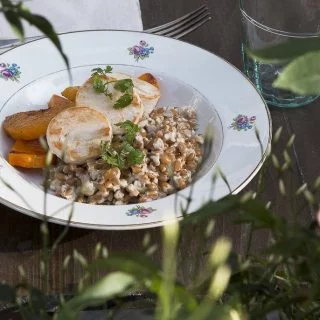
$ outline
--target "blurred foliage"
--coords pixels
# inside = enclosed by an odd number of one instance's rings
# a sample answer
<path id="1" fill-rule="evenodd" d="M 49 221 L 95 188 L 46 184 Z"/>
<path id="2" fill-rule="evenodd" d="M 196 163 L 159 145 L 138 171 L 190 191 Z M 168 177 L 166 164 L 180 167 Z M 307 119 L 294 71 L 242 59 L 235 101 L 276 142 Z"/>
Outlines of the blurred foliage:
<path id="1" fill-rule="evenodd" d="M 109 253 L 106 247 L 99 243 L 93 251 L 93 259 L 89 262 L 78 250 L 71 256 L 66 257 L 60 269 L 65 270 L 71 262 L 80 265 L 85 274 L 78 284 L 78 289 L 72 298 L 68 299 L 61 295 L 58 308 L 54 312 L 53 318 L 57 320 L 71 320 L 79 318 L 80 311 L 90 307 L 105 305 L 106 301 L 116 301 L 117 307 L 129 293 L 134 291 L 151 293 L 154 298 L 154 318 L 161 320 L 181 319 L 196 320 L 208 319 L 225 320 L 265 319 L 272 316 L 272 319 L 320 319 L 320 248 L 319 229 L 320 213 L 315 214 L 315 219 L 310 227 L 301 226 L 296 221 L 290 222 L 271 210 L 269 205 L 258 199 L 263 187 L 264 170 L 262 168 L 257 191 L 238 195 L 229 195 L 217 201 L 210 201 L 197 211 L 189 215 L 185 215 L 183 220 L 163 227 L 163 262 L 161 267 L 153 263 L 151 255 L 158 249 L 147 232 L 142 244 L 142 252 L 130 253 Z M 195 274 L 188 284 L 182 284 L 177 279 L 178 260 L 177 256 L 178 244 L 183 233 L 200 226 L 201 237 L 204 242 L 208 243 L 214 230 L 214 220 L 222 214 L 230 216 L 234 224 L 242 224 L 248 226 L 246 254 L 239 255 L 233 252 L 230 240 L 221 236 L 213 242 L 207 255 L 207 262 L 204 268 L 195 268 Z M 51 319 L 47 311 L 48 275 L 50 271 L 50 258 L 68 230 L 68 226 L 50 247 L 48 229 L 46 217 L 40 227 L 43 240 L 41 268 L 43 280 L 42 291 L 28 285 L 23 267 L 19 267 L 22 282 L 14 287 L 4 283 L 0 283 L 0 300 L 18 308 L 24 319 Z M 318 84 L 310 85 L 306 81 L 302 86 L 296 69 L 303 69 L 304 62 L 311 64 L 307 68 L 310 72 L 304 77 L 311 83 L 318 78 L 318 67 L 309 68 L 320 53 L 304 54 L 308 51 L 318 50 L 319 40 L 315 39 L 301 47 L 295 41 L 270 50 L 252 53 L 256 58 L 274 62 L 287 62 L 293 58 L 299 58 L 290 64 L 278 80 L 278 85 L 288 88 L 302 88 L 301 92 L 319 93 Z M 283 153 L 283 164 L 274 153 L 267 155 L 265 166 L 272 166 L 277 173 L 279 184 L 279 194 L 289 201 L 302 197 L 315 212 L 319 209 L 316 201 L 320 188 L 320 178 L 316 179 L 313 186 L 303 185 L 293 194 L 287 194 L 284 175 L 291 170 L 292 163 L 289 152 L 294 140 L 294 136 L 289 140 Z M 44 18 L 30 13 L 22 3 L 12 3 L 8 0 L 0 0 L 0 9 L 19 37 L 23 38 L 24 34 L 21 20 L 25 20 L 37 27 L 48 36 L 67 62 L 58 39 L 50 23 Z M 266 230 L 272 235 L 263 252 L 253 255 L 250 251 L 252 236 L 256 231 L 262 229 Z M 197 264 L 200 260 L 201 250 L 197 251 L 190 263 Z M 89 280 L 98 273 L 106 274 L 93 284 Z M 278 142 L 281 136 L 281 127 L 274 135 L 274 145 Z M 113 318 L 115 309 L 109 307 L 105 318 Z M 226 183 L 227 179 L 222 173 L 218 172 Z M 192 193 L 188 201 L 192 201 Z M 311 74 L 313 79 L 307 79 Z"/>
<path id="2" fill-rule="evenodd" d="M 57 35 L 51 23 L 43 16 L 31 13 L 22 1 L 0 0 L 0 14 L 2 13 L 14 31 L 17 37 L 22 41 L 24 40 L 24 36 L 25 34 L 23 24 L 22 22 L 24 21 L 35 27 L 45 35 L 52 43 L 57 49 L 64 61 L 69 69 L 69 64 L 68 59 L 64 52 L 58 36 Z"/>
<path id="3" fill-rule="evenodd" d="M 271 46 L 255 51 L 248 50 L 249 55 L 255 59 L 264 63 L 279 64 L 284 66 L 284 69 L 275 81 L 273 85 L 278 88 L 288 90 L 301 95 L 320 95 L 320 37 L 318 33 L 318 36 L 295 39 L 291 39 L 279 44 Z"/>
<path id="4" fill-rule="evenodd" d="M 258 192 L 248 192 L 241 195 L 229 195 L 217 201 L 210 201 L 203 205 L 198 211 L 184 217 L 182 221 L 177 221 L 163 227 L 162 267 L 152 262 L 152 254 L 157 249 L 148 232 L 141 243 L 141 252 L 129 253 L 111 253 L 99 242 L 93 252 L 93 258 L 90 262 L 78 251 L 66 258 L 61 269 L 65 269 L 72 262 L 83 268 L 83 277 L 78 284 L 78 290 L 72 298 L 66 301 L 62 295 L 54 316 L 54 320 L 79 319 L 80 311 L 90 307 L 105 305 L 107 301 L 115 301 L 114 306 L 107 306 L 106 319 L 112 319 L 126 296 L 132 292 L 142 292 L 153 295 L 154 318 L 160 320 L 201 319 L 244 319 L 265 319 L 272 315 L 273 319 L 320 319 L 320 248 L 319 229 L 320 213 L 316 213 L 314 222 L 308 227 L 299 225 L 294 218 L 291 222 L 271 210 L 269 205 L 258 199 L 263 188 Z M 44 292 L 30 287 L 25 279 L 25 273 L 21 267 L 20 271 L 23 281 L 16 287 L 11 287 L 4 283 L 0 285 L 0 300 L 14 305 L 18 308 L 25 319 L 49 319 L 46 309 L 46 293 L 50 289 L 44 285 Z M 188 284 L 181 284 L 177 279 L 178 260 L 177 253 L 182 234 L 190 231 L 190 228 L 199 228 L 200 232 L 197 238 L 198 244 L 212 242 L 211 248 L 206 254 L 206 267 L 196 269 Z M 285 176 L 292 170 L 291 165 L 290 150 L 294 140 L 294 135 L 287 143 L 281 160 L 270 152 L 264 164 L 275 171 L 279 181 L 279 194 L 287 199 L 301 198 L 309 204 L 316 212 L 319 208 L 316 202 L 320 189 L 319 177 L 312 186 L 302 185 L 292 196 L 286 191 Z M 248 225 L 248 246 L 246 254 L 236 254 L 229 239 L 223 236 L 213 240 L 214 222 L 221 215 L 229 215 L 234 224 Z M 250 240 L 255 232 L 262 229 L 267 230 L 272 237 L 260 254 L 252 254 Z M 50 257 L 52 251 L 48 244 L 48 230 L 46 220 L 41 224 L 44 246 L 43 250 L 44 280 L 50 270 Z M 188 258 L 190 265 L 200 260 L 205 246 L 194 254 L 193 259 Z M 278 144 L 282 131 L 281 127 L 274 135 L 273 144 Z M 96 282 L 89 281 L 98 274 L 105 274 Z M 258 182 L 263 178 L 264 170 L 262 170 Z M 184 251 L 189 247 L 184 244 Z"/>

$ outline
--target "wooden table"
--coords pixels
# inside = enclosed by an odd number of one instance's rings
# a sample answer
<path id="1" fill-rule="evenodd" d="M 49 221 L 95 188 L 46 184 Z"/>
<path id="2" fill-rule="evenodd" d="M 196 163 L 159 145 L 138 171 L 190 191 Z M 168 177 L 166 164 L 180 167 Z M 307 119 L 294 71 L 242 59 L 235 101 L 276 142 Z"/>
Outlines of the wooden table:
<path id="1" fill-rule="evenodd" d="M 286 181 L 288 190 L 296 190 L 302 183 L 313 181 L 320 171 L 320 147 L 319 138 L 320 130 L 316 119 L 320 117 L 320 101 L 302 108 L 290 109 L 270 108 L 273 121 L 273 128 L 283 127 L 283 138 L 274 152 L 281 158 L 283 147 L 287 139 L 295 132 L 296 138 L 292 151 L 293 169 Z M 17 283 L 20 278 L 18 270 L 18 265 L 23 265 L 29 281 L 32 286 L 41 286 L 40 275 L 40 255 L 41 249 L 40 222 L 34 219 L 0 205 L 1 214 L 0 235 L 0 279 L 5 280 L 11 284 Z M 141 249 L 141 244 L 146 231 L 94 231 L 72 228 L 53 256 L 51 263 L 51 272 L 49 278 L 51 292 L 71 292 L 84 272 L 78 265 L 71 264 L 61 276 L 61 266 L 66 255 L 71 254 L 75 248 L 90 260 L 96 242 L 101 242 L 111 251 L 136 251 Z M 211 0 L 209 4 L 212 15 L 212 20 L 200 29 L 183 39 L 211 51 L 229 61 L 237 67 L 241 69 L 240 42 L 240 18 L 237 0 Z M 155 26 L 176 18 L 198 7 L 200 3 L 195 0 L 141 0 L 143 20 L 145 28 Z M 205 258 L 206 247 L 210 245 L 212 238 L 199 248 L 199 243 L 196 235 L 191 232 L 183 234 L 181 244 L 179 248 L 179 276 L 182 281 L 187 281 L 192 271 L 191 262 L 197 249 L 203 251 L 200 267 Z M 264 200 L 271 201 L 275 211 L 291 220 L 291 207 L 288 200 L 279 195 L 278 186 L 278 180 L 273 170 L 268 169 L 263 196 Z M 214 236 L 224 234 L 232 239 L 235 251 L 242 253 L 245 249 L 246 237 L 245 227 L 232 225 L 230 218 L 225 216 L 216 221 Z M 264 247 L 268 240 L 268 233 L 260 232 L 254 235 L 252 251 L 258 251 Z M 299 217 L 302 223 L 309 224 L 313 213 L 307 205 Z M 161 245 L 161 228 L 148 229 L 153 242 Z M 64 228 L 53 224 L 49 227 L 51 239 L 55 239 Z M 153 255 L 154 262 L 161 263 L 161 249 Z M 252 181 L 247 189 L 255 189 L 256 181 Z"/>

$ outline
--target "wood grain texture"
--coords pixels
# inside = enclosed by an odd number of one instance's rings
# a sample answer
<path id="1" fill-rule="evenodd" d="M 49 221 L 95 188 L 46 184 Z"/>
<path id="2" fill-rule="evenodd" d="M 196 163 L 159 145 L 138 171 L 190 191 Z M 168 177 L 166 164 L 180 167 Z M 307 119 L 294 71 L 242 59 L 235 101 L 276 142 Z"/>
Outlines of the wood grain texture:
<path id="1" fill-rule="evenodd" d="M 96 243 L 100 242 L 113 252 L 125 252 L 141 250 L 142 239 L 147 231 L 151 234 L 152 242 L 160 246 L 152 258 L 157 264 L 161 264 L 161 229 L 157 228 L 146 231 L 93 231 L 71 228 L 66 237 L 58 247 L 51 260 L 51 269 L 49 275 L 50 292 L 72 292 L 84 273 L 79 265 L 71 263 L 64 272 L 61 267 L 65 257 L 72 254 L 75 249 L 81 253 L 90 260 Z M 292 154 L 292 170 L 285 180 L 288 191 L 295 190 L 305 181 L 310 182 L 320 173 L 320 158 L 319 127 L 316 121 L 320 116 L 320 103 L 316 102 L 308 107 L 290 110 L 271 108 L 274 130 L 283 125 L 284 130 L 282 139 L 273 151 L 281 158 L 283 148 L 293 132 L 297 137 Z M 31 285 L 41 287 L 40 269 L 41 247 L 40 222 L 31 218 L 0 205 L 0 209 L 2 221 L 0 225 L 0 279 L 5 280 L 12 284 L 16 284 L 20 278 L 17 266 L 23 265 Z M 223 1 L 219 0 L 210 0 L 208 4 L 212 14 L 212 20 L 204 26 L 183 40 L 192 43 L 219 55 L 241 69 L 240 42 L 240 35 L 241 31 L 238 1 L 234 0 Z M 232 224 L 231 217 L 224 216 L 216 221 L 213 236 L 205 241 L 201 241 L 205 226 L 191 227 L 182 234 L 181 243 L 178 250 L 179 262 L 178 270 L 180 281 L 189 282 L 193 273 L 204 266 L 207 252 L 212 243 L 212 239 L 223 234 L 232 239 L 235 251 L 240 252 L 245 252 L 247 243 L 246 228 Z M 141 6 L 144 24 L 145 28 L 156 26 L 176 18 L 198 7 L 201 3 L 196 0 L 141 0 Z M 303 223 L 309 224 L 313 211 L 302 201 L 295 201 L 280 196 L 278 186 L 278 177 L 270 166 L 267 170 L 264 190 L 260 196 L 266 201 L 271 201 L 274 210 L 289 220 L 294 219 L 292 207 L 297 207 L 301 206 L 305 208 L 297 219 Z M 254 234 L 252 245 L 252 251 L 257 252 L 264 248 L 269 239 L 269 233 L 259 231 Z M 51 242 L 63 231 L 63 227 L 51 224 L 49 229 Z M 246 188 L 256 190 L 257 178 Z"/>

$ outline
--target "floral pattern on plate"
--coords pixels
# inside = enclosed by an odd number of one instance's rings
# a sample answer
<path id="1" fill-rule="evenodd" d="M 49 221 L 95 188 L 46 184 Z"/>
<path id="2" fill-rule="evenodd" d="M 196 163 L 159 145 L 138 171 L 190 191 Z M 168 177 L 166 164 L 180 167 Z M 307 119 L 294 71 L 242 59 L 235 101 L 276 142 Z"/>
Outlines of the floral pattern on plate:
<path id="1" fill-rule="evenodd" d="M 137 206 L 131 209 L 127 212 L 126 211 L 127 216 L 145 217 L 147 217 L 153 212 L 157 210 L 150 207 L 147 207 L 149 208 L 139 205 L 137 205 Z"/>
<path id="2" fill-rule="evenodd" d="M 135 45 L 129 48 L 128 47 L 129 53 L 129 54 L 134 56 L 134 57 L 137 62 L 141 59 L 142 60 L 146 58 L 149 58 L 150 54 L 153 54 L 154 52 L 154 47 L 150 46 L 149 45 L 146 41 L 142 40 L 139 43 L 139 45 Z"/>
<path id="3" fill-rule="evenodd" d="M 0 78 L 5 80 L 18 81 L 19 81 L 20 75 L 21 75 L 20 66 L 19 66 L 15 63 L 9 64 L 11 63 L 0 63 Z"/>
<path id="4" fill-rule="evenodd" d="M 234 130 L 241 131 L 246 131 L 253 128 L 254 125 L 256 120 L 256 116 L 253 116 L 249 117 L 245 115 L 239 114 L 238 116 L 234 118 L 232 123 L 229 128 L 233 128 Z"/>

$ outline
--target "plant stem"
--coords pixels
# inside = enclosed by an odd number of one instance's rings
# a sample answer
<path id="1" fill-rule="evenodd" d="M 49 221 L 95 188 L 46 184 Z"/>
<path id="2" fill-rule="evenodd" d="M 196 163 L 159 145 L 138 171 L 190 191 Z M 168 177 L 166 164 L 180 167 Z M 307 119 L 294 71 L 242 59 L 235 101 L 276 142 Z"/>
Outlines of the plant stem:
<path id="1" fill-rule="evenodd" d="M 250 224 L 245 225 L 246 233 L 246 238 L 245 251 L 245 255 L 244 253 L 245 258 L 248 258 L 249 254 L 251 250 L 252 241 L 253 235 L 253 227 L 252 223 L 248 223 Z"/>

